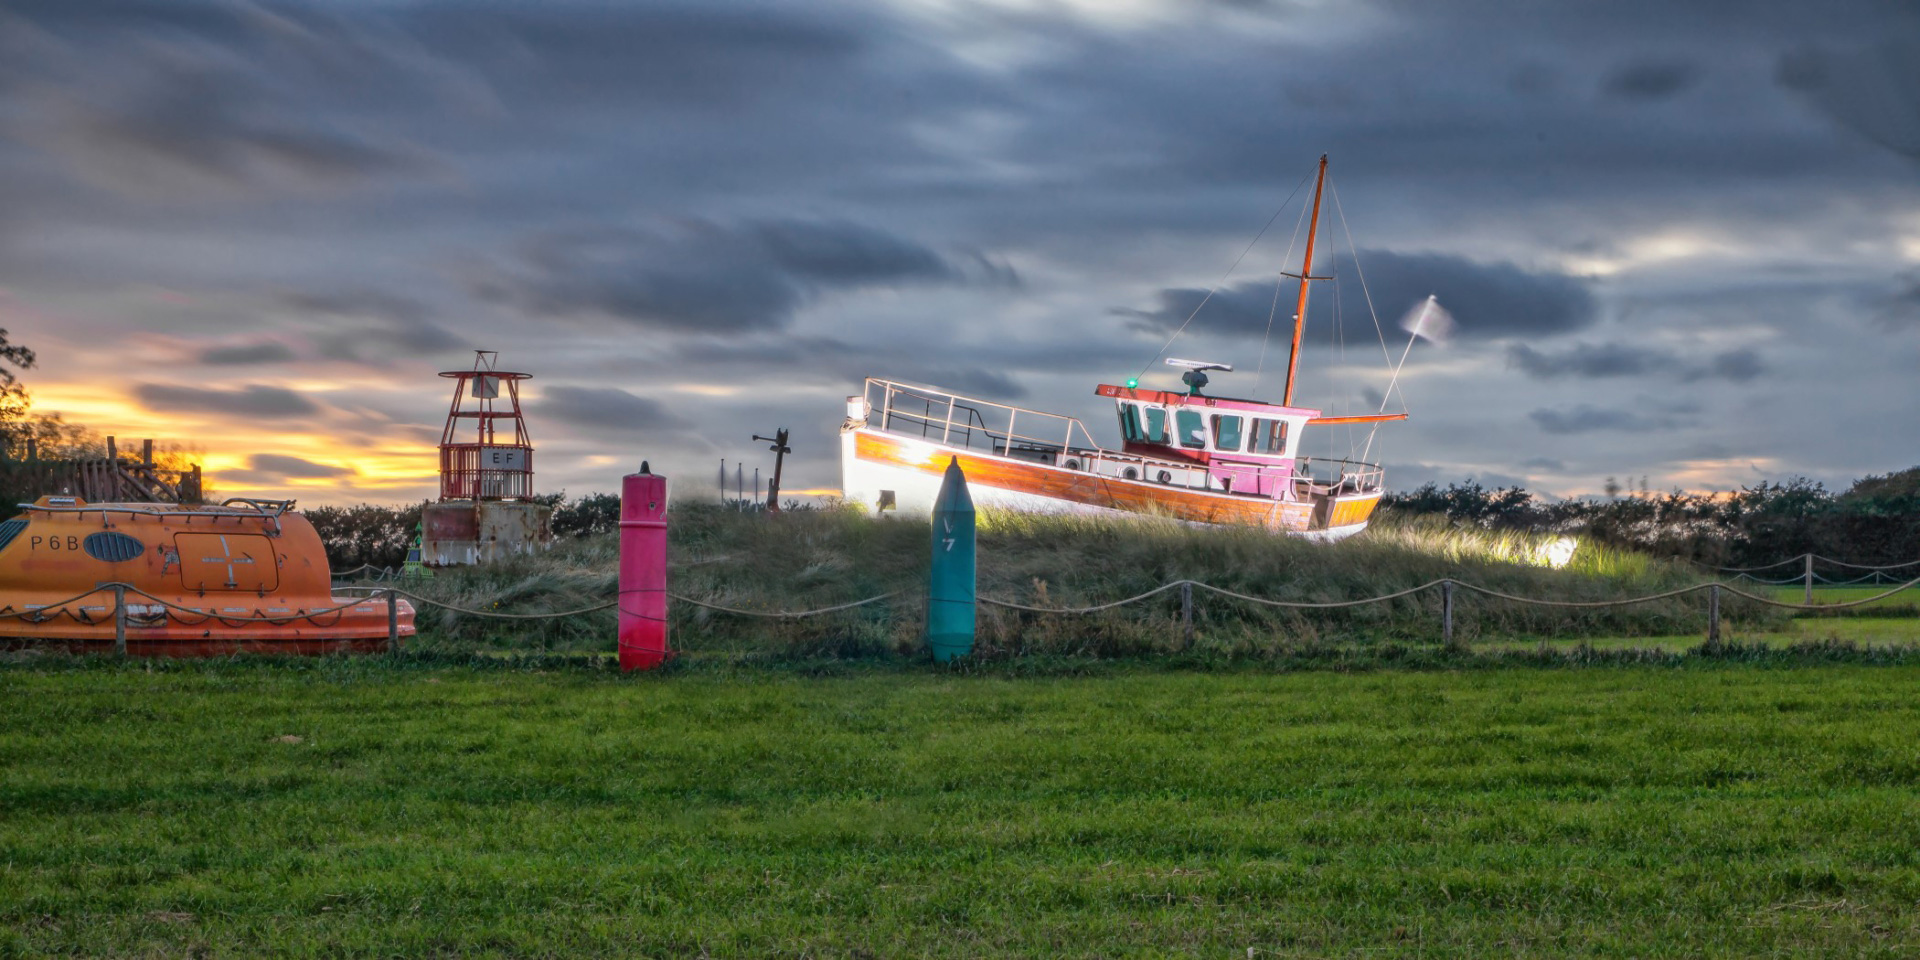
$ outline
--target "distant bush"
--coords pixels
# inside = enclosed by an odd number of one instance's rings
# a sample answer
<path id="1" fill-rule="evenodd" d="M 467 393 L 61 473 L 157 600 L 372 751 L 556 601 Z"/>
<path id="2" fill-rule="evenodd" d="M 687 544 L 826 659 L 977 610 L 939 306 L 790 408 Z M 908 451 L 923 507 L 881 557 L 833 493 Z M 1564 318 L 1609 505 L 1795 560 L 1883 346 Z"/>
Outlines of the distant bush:
<path id="1" fill-rule="evenodd" d="M 321 507 L 308 509 L 303 512 L 319 534 L 332 570 L 339 572 L 364 566 L 397 568 L 403 563 L 415 537 L 426 501 L 417 504 L 391 507 L 371 505 L 344 507 Z"/>
<path id="2" fill-rule="evenodd" d="M 331 568 L 337 572 L 365 566 L 399 568 L 415 540 L 427 500 L 412 505 L 386 506 L 364 504 L 347 507 L 319 507 L 303 511 L 321 537 Z M 563 492 L 534 498 L 553 508 L 552 529 L 557 539 L 570 539 L 612 533 L 618 530 L 620 499 L 616 494 L 592 493 L 567 501 Z"/>
<path id="3" fill-rule="evenodd" d="M 1920 558 L 1920 466 L 1900 472 L 1863 478 L 1842 494 L 1829 493 L 1822 484 L 1805 478 L 1756 485 L 1725 494 L 1654 493 L 1646 491 L 1601 499 L 1548 502 L 1516 486 L 1489 490 L 1472 481 L 1442 488 L 1431 483 L 1410 492 L 1387 495 L 1381 505 L 1401 516 L 1440 515 L 1453 522 L 1485 529 L 1578 534 L 1610 544 L 1710 565 L 1759 566 L 1810 552 L 1855 563 L 1892 564 Z"/>

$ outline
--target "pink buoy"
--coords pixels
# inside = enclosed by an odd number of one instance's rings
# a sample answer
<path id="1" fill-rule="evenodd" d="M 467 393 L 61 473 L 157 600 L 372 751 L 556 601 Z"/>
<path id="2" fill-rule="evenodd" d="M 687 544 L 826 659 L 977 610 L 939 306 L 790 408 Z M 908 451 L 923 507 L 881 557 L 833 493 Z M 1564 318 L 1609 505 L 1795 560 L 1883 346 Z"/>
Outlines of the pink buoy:
<path id="1" fill-rule="evenodd" d="M 623 477 L 620 529 L 619 611 L 618 640 L 619 661 L 623 672 L 657 668 L 669 655 L 667 632 L 667 482 L 665 477 L 653 475 L 644 461 L 639 473 Z"/>

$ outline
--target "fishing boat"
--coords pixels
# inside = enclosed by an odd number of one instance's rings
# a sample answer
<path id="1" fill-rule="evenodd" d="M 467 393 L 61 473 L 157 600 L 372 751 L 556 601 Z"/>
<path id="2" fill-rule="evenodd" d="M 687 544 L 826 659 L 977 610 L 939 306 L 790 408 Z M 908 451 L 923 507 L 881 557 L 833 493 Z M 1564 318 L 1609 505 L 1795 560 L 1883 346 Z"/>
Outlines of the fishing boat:
<path id="1" fill-rule="evenodd" d="M 868 377 L 861 395 L 849 396 L 840 436 L 844 498 L 874 510 L 929 511 L 948 463 L 959 463 L 980 505 L 1030 511 L 1155 514 L 1201 524 L 1241 524 L 1320 539 L 1338 539 L 1364 530 L 1383 494 L 1383 468 L 1363 460 L 1302 456 L 1299 443 L 1307 427 L 1405 420 L 1406 412 L 1334 417 L 1294 403 L 1293 395 L 1311 280 L 1331 279 L 1312 274 L 1326 168 L 1324 155 L 1318 169 L 1304 261 L 1295 277 L 1299 282 L 1290 357 L 1280 402 L 1204 395 L 1209 371 L 1231 372 L 1230 364 L 1168 358 L 1166 364 L 1183 369 L 1184 392 L 1143 388 L 1135 377 L 1123 384 L 1099 383 L 1093 393 L 1113 402 L 1122 441 L 1117 447 L 1097 444 L 1084 422 L 1074 417 L 975 398 L 934 386 Z"/>
<path id="2" fill-rule="evenodd" d="M 110 652 L 123 644 L 128 654 L 156 656 L 210 656 L 237 653 L 319 654 L 386 650 L 391 632 L 405 638 L 415 634 L 413 607 L 401 599 L 390 609 L 385 599 L 334 595 L 325 550 L 312 524 L 287 500 L 232 498 L 217 506 L 145 503 L 91 503 L 74 496 L 43 496 L 0 525 L 0 646 Z"/>

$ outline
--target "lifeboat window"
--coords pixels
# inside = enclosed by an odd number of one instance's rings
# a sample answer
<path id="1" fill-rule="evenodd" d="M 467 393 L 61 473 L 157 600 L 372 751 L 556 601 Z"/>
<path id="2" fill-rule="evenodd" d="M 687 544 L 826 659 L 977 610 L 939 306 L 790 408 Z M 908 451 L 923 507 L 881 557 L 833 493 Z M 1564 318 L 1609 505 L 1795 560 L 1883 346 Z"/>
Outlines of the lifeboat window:
<path id="1" fill-rule="evenodd" d="M 1168 443 L 1167 432 L 1167 417 L 1165 408 L 1149 406 L 1145 408 L 1146 418 L 1146 429 L 1145 442 L 1159 444 L 1164 444 Z"/>
<path id="2" fill-rule="evenodd" d="M 129 535 L 120 533 L 95 533 L 86 537 L 82 544 L 83 549 L 91 558 L 111 563 L 123 562 L 137 558 L 144 553 L 144 544 L 139 540 Z"/>
<path id="3" fill-rule="evenodd" d="M 26 528 L 28 521 L 25 517 L 16 517 L 0 523 L 0 550 L 4 550 L 22 530 Z"/>
<path id="4" fill-rule="evenodd" d="M 1276 420 L 1254 419 L 1249 451 L 1285 456 L 1287 447 L 1288 423 L 1284 420 Z"/>
<path id="5" fill-rule="evenodd" d="M 1181 446 L 1199 449 L 1205 448 L 1207 439 L 1201 414 L 1194 410 L 1182 409 L 1176 412 L 1176 420 Z"/>
<path id="6" fill-rule="evenodd" d="M 1213 415 L 1212 421 L 1215 449 L 1223 451 L 1240 451 L 1242 443 L 1243 418 L 1237 416 Z"/>
<path id="7" fill-rule="evenodd" d="M 1123 436 L 1126 441 L 1137 442 L 1144 438 L 1140 424 L 1139 409 L 1135 404 L 1121 404 L 1119 412 Z"/>

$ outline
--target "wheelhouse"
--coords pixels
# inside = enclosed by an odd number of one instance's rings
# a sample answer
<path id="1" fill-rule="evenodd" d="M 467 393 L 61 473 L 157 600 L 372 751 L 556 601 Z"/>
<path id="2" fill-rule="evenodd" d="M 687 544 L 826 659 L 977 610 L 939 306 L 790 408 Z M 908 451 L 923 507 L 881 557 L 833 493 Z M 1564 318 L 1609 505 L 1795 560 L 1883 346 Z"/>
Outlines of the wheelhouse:
<path id="1" fill-rule="evenodd" d="M 1318 418 L 1320 411 L 1261 402 L 1101 384 L 1095 394 L 1114 399 L 1125 452 L 1147 457 L 1204 464 L 1220 490 L 1261 496 L 1291 498 L 1299 460 L 1297 446 L 1304 426 Z"/>

